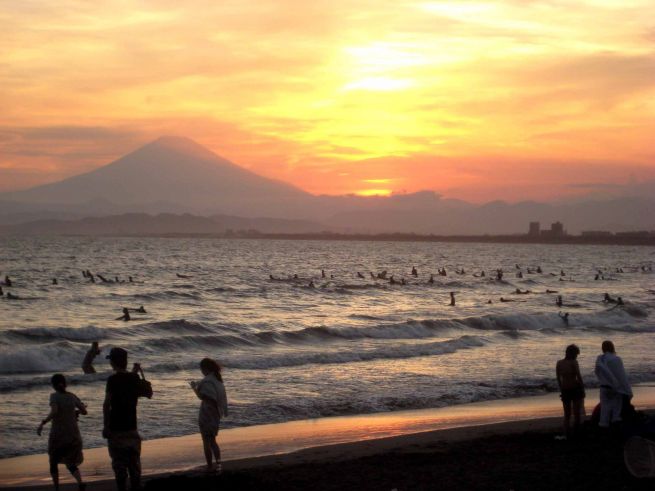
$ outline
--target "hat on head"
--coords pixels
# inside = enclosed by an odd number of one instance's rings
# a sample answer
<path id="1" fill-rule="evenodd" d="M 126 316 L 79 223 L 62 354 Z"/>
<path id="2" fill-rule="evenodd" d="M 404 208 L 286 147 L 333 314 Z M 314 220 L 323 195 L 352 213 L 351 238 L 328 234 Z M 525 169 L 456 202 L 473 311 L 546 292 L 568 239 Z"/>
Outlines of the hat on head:
<path id="1" fill-rule="evenodd" d="M 113 347 L 110 351 L 106 358 L 112 361 L 122 361 L 126 362 L 127 360 L 128 355 L 127 351 L 119 347 Z"/>

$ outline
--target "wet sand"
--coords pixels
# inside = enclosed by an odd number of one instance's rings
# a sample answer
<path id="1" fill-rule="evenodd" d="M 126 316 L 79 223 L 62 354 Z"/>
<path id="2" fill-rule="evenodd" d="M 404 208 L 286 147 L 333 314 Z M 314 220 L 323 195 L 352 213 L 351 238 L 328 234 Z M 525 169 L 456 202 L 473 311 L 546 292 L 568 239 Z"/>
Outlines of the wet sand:
<path id="1" fill-rule="evenodd" d="M 563 442 L 553 439 L 560 431 L 560 404 L 555 393 L 550 395 L 481 403 L 438 409 L 302 421 L 221 431 L 219 439 L 226 460 L 222 477 L 208 479 L 194 467 L 203 462 L 199 437 L 195 435 L 144 442 L 143 463 L 149 489 L 198 489 L 220 487 L 226 489 L 493 489 L 624 489 L 638 485 L 624 472 L 620 447 L 600 440 L 592 431 L 583 442 Z M 4 486 L 30 486 L 34 489 L 48 489 L 47 460 L 45 454 L 0 460 L 0 483 Z M 93 482 L 88 489 L 114 489 L 106 449 L 87 449 L 82 470 L 86 479 Z M 638 408 L 655 408 L 655 390 L 651 387 L 636 387 L 634 401 Z M 589 412 L 597 399 L 597 391 L 589 390 L 587 407 Z M 161 477 L 184 470 L 167 480 Z"/>

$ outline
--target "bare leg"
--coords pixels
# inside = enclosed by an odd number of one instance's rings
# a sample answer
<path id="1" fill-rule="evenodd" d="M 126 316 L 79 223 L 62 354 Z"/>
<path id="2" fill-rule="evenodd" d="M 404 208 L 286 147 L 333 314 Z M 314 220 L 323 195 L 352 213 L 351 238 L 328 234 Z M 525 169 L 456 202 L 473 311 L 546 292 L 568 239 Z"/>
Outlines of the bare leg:
<path id="1" fill-rule="evenodd" d="M 584 399 L 577 399 L 572 402 L 573 406 L 574 424 L 574 426 L 576 429 L 580 427 L 582 416 L 582 408 L 584 403 Z"/>
<path id="2" fill-rule="evenodd" d="M 79 468 L 76 466 L 67 466 L 69 471 L 71 474 L 75 479 L 78 484 L 78 488 L 81 489 L 85 489 L 85 485 L 82 480 L 81 474 Z"/>
<path id="3" fill-rule="evenodd" d="M 207 435 L 202 435 L 203 447 L 205 457 L 208 469 L 209 468 L 211 468 L 212 464 L 212 456 L 211 437 L 205 436 Z"/>
<path id="4" fill-rule="evenodd" d="M 52 477 L 54 487 L 55 491 L 59 491 L 59 478 L 58 465 L 55 463 L 50 462 L 50 473 Z"/>
<path id="5" fill-rule="evenodd" d="M 214 438 L 210 440 L 210 443 L 211 449 L 217 463 L 221 462 L 221 456 L 220 449 L 216 441 L 216 440 L 215 436 Z"/>

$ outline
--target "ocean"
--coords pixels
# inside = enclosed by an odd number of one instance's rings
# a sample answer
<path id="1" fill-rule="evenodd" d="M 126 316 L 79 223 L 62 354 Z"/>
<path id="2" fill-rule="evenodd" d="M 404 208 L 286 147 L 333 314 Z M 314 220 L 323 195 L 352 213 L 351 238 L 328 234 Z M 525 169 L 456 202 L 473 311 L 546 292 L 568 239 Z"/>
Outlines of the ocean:
<path id="1" fill-rule="evenodd" d="M 79 422 L 86 447 L 102 445 L 102 406 L 105 381 L 111 371 L 105 355 L 113 345 L 128 349 L 131 362 L 140 362 L 155 391 L 154 398 L 139 402 L 140 430 L 145 439 L 196 433 L 199 402 L 187 384 L 202 377 L 197 365 L 204 356 L 215 358 L 223 365 L 230 410 L 224 428 L 330 416 L 446 406 L 477 401 L 534 395 L 558 390 L 553 369 L 570 342 L 581 346 L 580 367 L 587 386 L 597 386 L 592 367 L 604 338 L 613 340 L 633 383 L 655 381 L 655 277 L 647 268 L 655 264 L 655 247 L 404 242 L 244 240 L 180 238 L 0 238 L 0 276 L 8 275 L 14 283 L 0 299 L 0 457 L 45 452 L 47 438 L 35 436 L 36 425 L 48 414 L 49 377 L 58 371 L 68 376 L 69 388 L 87 404 L 90 413 Z M 92 341 L 99 341 L 103 352 L 96 360 L 97 375 L 82 375 L 80 365 Z M 132 313 L 131 322 L 117 321 L 123 307 L 136 308 L 143 305 L 147 314 Z M 624 299 L 625 306 L 613 308 L 601 301 L 605 292 Z M 86 270 L 120 282 L 92 283 L 81 274 Z M 404 285 L 370 277 L 384 270 Z M 21 297 L 16 301 L 5 298 L 8 290 Z M 570 313 L 568 326 L 558 313 Z M 455 292 L 456 306 L 450 306 L 450 292 Z M 555 305 L 557 295 L 563 296 L 563 307 Z M 502 280 L 495 279 L 498 268 L 505 272 Z M 439 268 L 446 268 L 447 276 L 436 275 Z M 600 269 L 605 279 L 594 279 Z M 515 294 L 517 288 L 531 293 Z"/>

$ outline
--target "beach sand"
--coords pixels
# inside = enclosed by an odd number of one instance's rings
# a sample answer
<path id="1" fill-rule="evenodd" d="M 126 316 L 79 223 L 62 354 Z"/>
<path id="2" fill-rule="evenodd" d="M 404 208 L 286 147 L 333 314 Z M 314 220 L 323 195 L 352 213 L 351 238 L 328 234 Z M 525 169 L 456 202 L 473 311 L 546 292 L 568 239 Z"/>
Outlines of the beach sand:
<path id="1" fill-rule="evenodd" d="M 326 489 L 530 489 L 655 489 L 652 482 L 635 481 L 624 470 L 621 446 L 604 440 L 592 430 L 582 442 L 557 441 L 553 437 L 560 432 L 560 404 L 556 394 L 480 403 L 437 409 L 302 421 L 224 430 L 218 437 L 226 460 L 223 476 L 207 478 L 197 467 L 203 460 L 199 437 L 195 435 L 144 442 L 143 463 L 148 489 Z M 0 482 L 3 487 L 28 486 L 35 489 L 50 489 L 46 455 L 34 455 L 0 460 Z M 114 489 L 106 448 L 86 450 L 82 470 L 91 490 Z M 635 387 L 635 401 L 638 408 L 655 408 L 655 388 Z M 589 390 L 587 399 L 589 412 L 597 399 L 597 391 Z"/>

